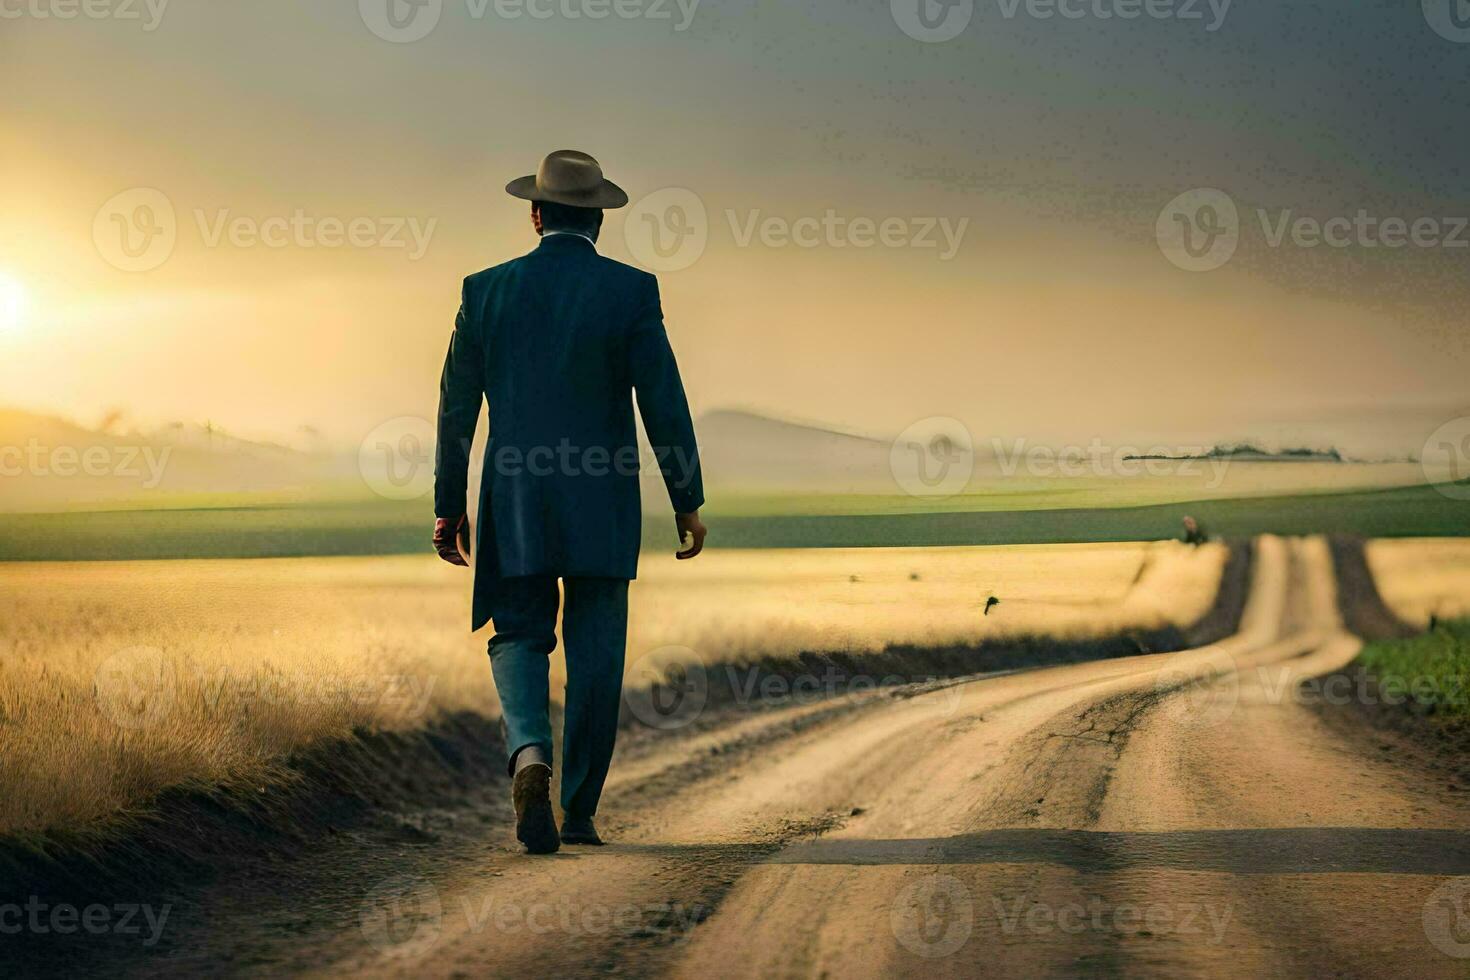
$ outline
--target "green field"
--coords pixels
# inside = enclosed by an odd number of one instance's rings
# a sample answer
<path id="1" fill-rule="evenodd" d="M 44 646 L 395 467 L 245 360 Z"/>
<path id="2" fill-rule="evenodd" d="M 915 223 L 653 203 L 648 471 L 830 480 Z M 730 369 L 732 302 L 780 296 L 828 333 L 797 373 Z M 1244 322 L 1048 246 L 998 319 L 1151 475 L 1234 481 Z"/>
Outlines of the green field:
<path id="1" fill-rule="evenodd" d="M 1179 537 L 1183 515 L 1195 516 L 1213 536 L 1246 537 L 1262 533 L 1284 534 L 1345 533 L 1369 537 L 1470 536 L 1470 502 L 1452 499 L 1429 485 L 1378 490 L 1210 500 L 1134 506 L 887 515 L 769 516 L 731 516 L 717 524 L 721 545 L 733 547 L 937 546 L 1149 540 Z"/>
<path id="2" fill-rule="evenodd" d="M 431 551 L 429 541 L 433 522 L 432 505 L 426 502 L 338 501 L 320 503 L 247 505 L 0 515 L 0 560 L 109 560 L 161 558 L 286 557 L 290 556 L 394 554 Z"/>
<path id="3" fill-rule="evenodd" d="M 1407 639 L 1370 643 L 1360 654 L 1359 661 L 1377 679 L 1381 691 L 1412 701 L 1419 710 L 1447 719 L 1470 718 L 1470 619 L 1440 624 L 1435 630 Z"/>
<path id="4" fill-rule="evenodd" d="M 755 513 L 739 505 L 723 510 L 718 500 L 706 508 L 712 547 L 739 548 L 981 545 L 1149 540 L 1178 537 L 1183 515 L 1196 516 L 1213 536 L 1242 537 L 1258 534 L 1350 533 L 1367 537 L 1470 536 L 1470 502 L 1452 499 L 1430 486 L 1378 490 L 1213 500 L 1136 506 L 1036 509 L 1017 499 L 1019 509 L 906 513 L 855 513 L 861 501 L 834 502 L 829 513 L 811 513 L 809 500 L 783 515 L 772 501 Z M 228 506 L 0 515 L 0 560 L 70 560 L 392 554 L 428 552 L 432 514 L 429 502 L 358 501 L 289 504 L 233 502 Z M 647 547 L 674 547 L 672 521 L 652 516 L 644 521 Z"/>

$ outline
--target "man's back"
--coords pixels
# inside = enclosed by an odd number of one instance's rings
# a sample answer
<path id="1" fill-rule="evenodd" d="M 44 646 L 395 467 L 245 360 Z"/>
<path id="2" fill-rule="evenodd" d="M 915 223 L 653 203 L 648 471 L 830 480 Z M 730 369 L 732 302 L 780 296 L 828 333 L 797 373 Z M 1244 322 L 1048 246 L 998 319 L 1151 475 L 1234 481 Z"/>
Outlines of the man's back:
<path id="1" fill-rule="evenodd" d="M 442 517 L 456 509 L 465 492 L 453 476 L 463 471 L 482 392 L 489 403 L 490 434 L 481 483 L 475 626 L 482 625 L 490 613 L 478 580 L 540 574 L 635 578 L 641 529 L 634 391 L 676 512 L 695 512 L 703 501 L 697 450 L 685 395 L 663 325 L 656 278 L 598 254 L 590 239 L 571 234 L 549 234 L 527 255 L 468 277 L 443 378 L 436 505 Z"/>
<path id="2" fill-rule="evenodd" d="M 597 254 L 591 243 L 578 236 L 562 234 L 547 237 L 536 251 L 468 278 L 464 297 L 472 323 L 479 329 L 485 356 L 485 391 L 489 403 L 491 436 L 512 445 L 558 444 L 563 438 L 580 448 L 598 445 L 611 449 L 631 443 L 632 414 L 627 349 L 630 327 L 643 310 L 658 318 L 657 281 L 650 275 Z"/>

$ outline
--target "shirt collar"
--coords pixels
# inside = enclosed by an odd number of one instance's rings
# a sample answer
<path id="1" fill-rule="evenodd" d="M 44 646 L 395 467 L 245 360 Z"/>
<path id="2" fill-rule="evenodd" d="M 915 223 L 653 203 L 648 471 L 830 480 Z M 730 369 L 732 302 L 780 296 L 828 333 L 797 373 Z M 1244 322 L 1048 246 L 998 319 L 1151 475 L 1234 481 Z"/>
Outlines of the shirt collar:
<path id="1" fill-rule="evenodd" d="M 542 235 L 543 239 L 558 235 L 568 235 L 580 238 L 595 246 L 595 243 L 591 237 L 585 234 L 576 232 L 559 230 L 545 230 Z"/>

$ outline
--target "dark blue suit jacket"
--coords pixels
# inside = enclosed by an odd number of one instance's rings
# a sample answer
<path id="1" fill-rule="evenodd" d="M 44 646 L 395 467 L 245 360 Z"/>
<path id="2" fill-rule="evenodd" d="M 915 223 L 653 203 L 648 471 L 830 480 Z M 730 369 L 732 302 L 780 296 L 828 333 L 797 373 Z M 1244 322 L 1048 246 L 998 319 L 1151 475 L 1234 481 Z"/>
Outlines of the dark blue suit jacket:
<path id="1" fill-rule="evenodd" d="M 435 490 L 435 515 L 450 518 L 466 512 L 468 455 L 483 397 L 488 398 L 490 431 L 482 476 L 476 546 L 473 629 L 489 621 L 489 599 L 497 578 L 537 574 L 635 578 L 641 535 L 637 440 L 633 409 L 634 392 L 675 512 L 691 512 L 703 505 L 702 478 L 692 422 L 677 366 L 664 328 L 656 277 L 598 254 L 589 240 L 570 234 L 546 235 L 532 253 L 468 277 L 441 379 Z"/>

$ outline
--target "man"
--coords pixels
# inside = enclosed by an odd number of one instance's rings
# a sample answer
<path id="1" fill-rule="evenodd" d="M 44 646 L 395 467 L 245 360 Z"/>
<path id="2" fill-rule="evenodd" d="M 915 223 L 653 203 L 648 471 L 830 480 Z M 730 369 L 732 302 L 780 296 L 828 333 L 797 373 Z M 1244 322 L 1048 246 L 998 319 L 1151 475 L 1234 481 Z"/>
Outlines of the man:
<path id="1" fill-rule="evenodd" d="M 1193 516 L 1184 516 L 1183 521 L 1184 534 L 1183 539 L 1184 543 L 1197 547 L 1209 541 L 1208 535 L 1201 524 Z"/>
<path id="2" fill-rule="evenodd" d="M 446 562 L 467 564 L 458 541 L 465 536 L 468 454 L 483 397 L 488 400 L 490 429 L 481 484 L 474 560 L 473 630 L 494 621 L 488 652 L 505 722 L 518 838 L 531 853 L 553 853 L 562 844 L 602 844 L 593 822 L 614 746 L 621 700 L 629 581 L 635 577 L 642 528 L 633 393 L 665 481 L 683 548 L 677 558 L 697 557 L 707 534 L 697 512 L 703 502 L 702 475 L 687 401 L 663 323 L 656 277 L 599 255 L 595 248 L 605 208 L 622 207 L 629 199 L 586 153 L 564 150 L 547 155 L 536 174 L 509 182 L 507 193 L 531 202 L 531 221 L 542 241 L 532 253 L 468 277 L 442 375 L 436 467 L 434 544 Z M 564 595 L 562 624 L 567 672 L 561 777 L 562 825 L 558 833 L 550 801 L 552 741 L 548 712 L 548 659 L 556 644 L 560 578 Z"/>

